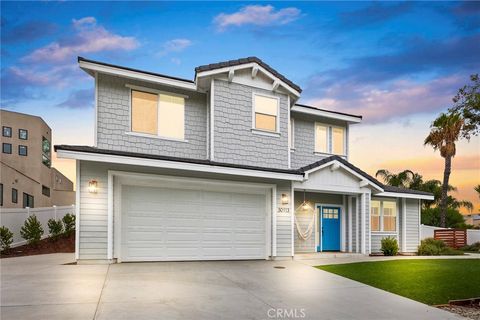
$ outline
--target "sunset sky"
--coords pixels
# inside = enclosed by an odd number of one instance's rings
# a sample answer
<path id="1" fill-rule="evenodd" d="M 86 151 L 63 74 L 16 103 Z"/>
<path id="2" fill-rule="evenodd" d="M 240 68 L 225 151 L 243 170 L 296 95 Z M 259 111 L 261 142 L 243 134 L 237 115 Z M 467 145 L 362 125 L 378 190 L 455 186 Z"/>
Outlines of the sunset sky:
<path id="1" fill-rule="evenodd" d="M 2 2 L 1 9 L 1 108 L 42 116 L 53 130 L 53 144 L 93 144 L 93 80 L 77 67 L 76 56 L 192 79 L 197 65 L 250 56 L 259 57 L 303 88 L 301 103 L 365 116 L 364 122 L 351 128 L 351 162 L 373 175 L 381 167 L 393 171 L 412 169 L 427 178 L 442 179 L 443 159 L 429 147 L 424 147 L 423 142 L 432 120 L 451 105 L 451 99 L 459 88 L 468 82 L 470 74 L 480 73 L 480 2 L 335 2 L 314 3 L 262 2 L 197 3 L 139 2 Z M 473 191 L 473 186 L 480 183 L 480 139 L 476 137 L 469 142 L 461 141 L 458 145 L 450 183 L 459 188 L 454 197 L 475 202 L 475 212 L 480 212 L 480 201 Z M 74 181 L 74 162 L 54 158 L 53 164 Z"/>

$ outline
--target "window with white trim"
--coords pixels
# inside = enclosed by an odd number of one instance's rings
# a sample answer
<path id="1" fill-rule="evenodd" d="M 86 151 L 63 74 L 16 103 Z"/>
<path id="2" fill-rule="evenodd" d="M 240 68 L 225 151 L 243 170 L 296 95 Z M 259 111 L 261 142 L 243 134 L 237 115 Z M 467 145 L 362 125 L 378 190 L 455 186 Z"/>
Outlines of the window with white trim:
<path id="1" fill-rule="evenodd" d="M 329 127 L 323 124 L 317 123 L 315 123 L 315 152 L 326 153 L 330 152 L 329 151 L 328 136 Z"/>
<path id="2" fill-rule="evenodd" d="M 342 127 L 332 127 L 332 153 L 338 155 L 344 155 L 345 153 L 345 129 Z"/>
<path id="3" fill-rule="evenodd" d="M 162 137 L 184 140 L 185 122 L 185 98 L 180 96 L 161 93 L 157 94 L 135 90 L 131 90 L 131 131 L 139 133 L 155 135 Z"/>
<path id="4" fill-rule="evenodd" d="M 278 132 L 277 123 L 279 104 L 279 100 L 274 97 L 270 97 L 262 95 L 254 94 L 254 128 L 258 130 L 268 131 L 273 132 Z"/>
<path id="5" fill-rule="evenodd" d="M 397 232 L 397 205 L 396 201 L 386 200 L 371 200 L 371 231 L 386 232 Z"/>

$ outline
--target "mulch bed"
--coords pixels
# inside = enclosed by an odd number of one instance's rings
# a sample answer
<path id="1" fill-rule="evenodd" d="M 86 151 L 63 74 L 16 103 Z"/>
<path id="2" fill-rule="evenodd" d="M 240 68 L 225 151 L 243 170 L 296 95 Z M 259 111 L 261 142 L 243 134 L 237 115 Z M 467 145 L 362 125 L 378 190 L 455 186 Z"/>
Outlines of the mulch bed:
<path id="1" fill-rule="evenodd" d="M 28 244 L 12 248 L 7 252 L 1 252 L 0 258 L 4 258 L 24 256 L 45 254 L 56 253 L 71 253 L 75 252 L 75 235 L 74 233 L 69 236 L 62 236 L 56 240 L 48 238 L 41 240 L 37 246 L 28 245 Z"/>
<path id="2" fill-rule="evenodd" d="M 442 306 L 438 306 L 438 308 L 457 314 L 469 319 L 476 320 L 480 320 L 480 306 L 468 306 L 448 305 L 444 305 Z"/>

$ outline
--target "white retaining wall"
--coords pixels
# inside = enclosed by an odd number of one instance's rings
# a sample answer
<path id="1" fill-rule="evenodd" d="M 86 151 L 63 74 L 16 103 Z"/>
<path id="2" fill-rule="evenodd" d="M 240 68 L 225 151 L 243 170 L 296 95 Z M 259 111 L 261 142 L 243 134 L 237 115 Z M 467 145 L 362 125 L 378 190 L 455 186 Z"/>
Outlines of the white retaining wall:
<path id="1" fill-rule="evenodd" d="M 433 238 L 434 236 L 434 230 L 446 229 L 450 229 L 448 228 L 444 228 L 425 225 L 421 224 L 421 238 L 422 240 L 426 238 Z M 467 244 L 471 245 L 472 244 L 476 242 L 480 242 L 480 230 L 471 229 L 467 229 Z"/>
<path id="2" fill-rule="evenodd" d="M 12 247 L 18 246 L 27 243 L 20 235 L 20 230 L 28 216 L 35 214 L 38 219 L 41 223 L 44 230 L 44 238 L 49 235 L 48 220 L 52 218 L 57 219 L 61 219 L 68 213 L 75 214 L 75 209 L 73 205 L 71 206 L 66 206 L 34 208 L 2 208 L 0 211 L 0 225 L 8 228 L 13 234 L 13 240 Z"/>

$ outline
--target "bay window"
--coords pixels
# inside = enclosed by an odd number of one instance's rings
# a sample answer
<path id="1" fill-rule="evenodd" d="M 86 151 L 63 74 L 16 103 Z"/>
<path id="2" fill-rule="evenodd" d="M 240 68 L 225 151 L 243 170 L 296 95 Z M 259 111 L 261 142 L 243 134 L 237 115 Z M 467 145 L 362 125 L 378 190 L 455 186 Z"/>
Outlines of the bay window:
<path id="1" fill-rule="evenodd" d="M 185 114 L 185 98 L 180 96 L 161 93 L 152 93 L 135 90 L 131 90 L 131 131 L 133 132 L 152 135 L 156 135 L 160 137 L 170 138 L 184 140 Z"/>
<path id="2" fill-rule="evenodd" d="M 388 200 L 371 200 L 371 206 L 370 210 L 371 212 L 370 221 L 371 231 L 386 232 L 397 232 L 397 205 L 396 201 Z"/>
<path id="3" fill-rule="evenodd" d="M 279 104 L 279 100 L 275 97 L 271 97 L 262 95 L 254 94 L 254 129 L 261 130 L 265 131 L 278 132 L 277 123 Z"/>

